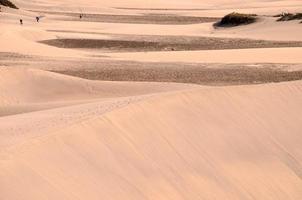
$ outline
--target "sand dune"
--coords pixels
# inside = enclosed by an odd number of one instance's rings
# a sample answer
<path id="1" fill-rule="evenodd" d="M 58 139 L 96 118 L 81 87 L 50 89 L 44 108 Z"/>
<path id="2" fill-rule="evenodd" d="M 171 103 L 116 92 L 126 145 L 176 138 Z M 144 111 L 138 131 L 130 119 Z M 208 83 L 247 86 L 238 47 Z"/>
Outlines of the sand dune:
<path id="1" fill-rule="evenodd" d="M 196 86 L 179 84 L 147 83 L 126 82 L 92 81 L 72 77 L 35 69 L 15 69 L 5 68 L 0 70 L 2 75 L 0 78 L 0 90 L 1 100 L 0 115 L 6 115 L 53 108 L 86 103 L 96 101 L 103 101 L 121 97 L 126 97 L 142 95 L 149 95 L 162 92 L 177 90 L 181 90 Z"/>
<path id="2" fill-rule="evenodd" d="M 136 103 L 88 121 L 54 132 L 45 133 L 39 137 L 1 153 L 2 158 L 0 183 L 2 190 L 1 194 L 10 199 L 16 199 L 21 196 L 25 199 L 97 199 L 101 198 L 120 199 L 272 199 L 284 198 L 296 200 L 302 198 L 301 163 L 302 156 L 299 146 L 301 144 L 300 129 L 302 111 L 300 105 L 302 98 L 302 82 L 251 86 L 197 89 L 193 91 L 164 95 Z"/>
<path id="3" fill-rule="evenodd" d="M 2 145 L 11 145 L 12 141 L 22 142 L 23 138 L 32 138 L 38 135 L 43 135 L 43 131 L 57 130 L 59 128 L 85 120 L 127 105 L 161 93 L 185 90 L 200 87 L 194 85 L 170 83 L 155 83 L 123 82 L 97 81 L 92 81 L 35 69 L 15 69 L 5 68 L 1 69 L 0 88 L 1 103 L 0 110 L 0 129 Z"/>
<path id="4" fill-rule="evenodd" d="M 104 8 L 109 8 L 116 7 L 125 8 L 152 9 L 161 9 L 165 10 L 167 9 L 184 10 L 188 9 L 213 10 L 243 9 L 258 10 L 256 9 L 263 10 L 266 12 L 274 10 L 291 9 L 296 9 L 301 5 L 301 1 L 297 0 L 270 0 L 266 1 L 258 0 L 251 0 L 247 1 L 237 0 L 191 0 L 190 1 L 176 0 L 172 3 L 165 0 L 155 0 L 151 1 L 143 2 L 139 0 L 131 0 L 127 1 L 119 0 L 105 0 L 100 3 L 99 0 L 78 1 L 76 6 L 72 0 L 64 0 L 63 2 L 58 0 L 42 0 L 38 2 L 33 1 L 15 0 L 17 4 L 25 8 L 44 8 L 56 10 L 69 10 L 78 11 L 82 9 L 87 10 L 97 10 L 99 11 Z"/>
<path id="5" fill-rule="evenodd" d="M 302 139 L 301 135 L 302 113 L 302 84 L 301 77 L 302 49 L 299 44 L 302 40 L 300 21 L 278 22 L 272 16 L 285 11 L 301 12 L 302 2 L 297 0 L 178 0 L 174 1 L 160 0 L 147 1 L 137 0 L 83 0 L 79 1 L 63 0 L 12 0 L 20 9 L 16 10 L 1 6 L 0 21 L 0 200 L 49 200 L 64 199 L 73 200 L 126 199 L 214 200 L 302 200 Z M 253 24 L 224 28 L 215 28 L 212 23 L 224 15 L 233 11 L 258 14 L 259 20 Z M 169 43 L 158 49 L 159 43 L 171 41 L 177 47 L 182 44 L 205 46 L 201 48 L 171 49 Z M 93 50 L 82 47 L 102 46 L 104 41 L 115 47 L 106 52 L 99 48 Z M 64 42 L 56 47 L 40 43 L 47 40 Z M 136 49 L 129 50 L 126 46 L 140 44 L 140 52 Z M 73 41 L 71 49 L 66 49 L 65 41 Z M 69 75 L 101 80 L 97 81 L 74 77 Z M 154 49 L 147 48 L 148 44 L 155 44 Z M 36 16 L 41 17 L 38 24 Z M 236 84 L 238 86 L 220 86 Z M 23 25 L 18 23 L 23 18 Z"/>
<path id="6" fill-rule="evenodd" d="M 29 103 L 75 100 L 80 100 L 90 98 L 106 98 L 141 95 L 176 90 L 183 89 L 189 87 L 195 87 L 193 86 L 180 84 L 166 83 L 148 83 L 126 82 L 113 82 L 105 81 L 101 82 L 97 81 L 92 81 L 54 73 L 35 69 L 15 69 L 5 68 L 1 70 L 1 99 L 4 104 L 5 100 L 8 104 L 13 103 Z M 18 82 L 15 82 L 17 78 Z"/>

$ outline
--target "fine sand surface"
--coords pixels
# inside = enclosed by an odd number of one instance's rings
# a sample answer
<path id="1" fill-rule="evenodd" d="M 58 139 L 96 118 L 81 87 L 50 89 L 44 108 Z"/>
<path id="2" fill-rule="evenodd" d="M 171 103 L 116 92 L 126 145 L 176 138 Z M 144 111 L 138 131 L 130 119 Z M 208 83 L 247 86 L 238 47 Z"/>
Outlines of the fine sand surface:
<path id="1" fill-rule="evenodd" d="M 190 62 L 205 63 L 262 63 L 302 63 L 302 48 L 272 48 L 250 49 L 241 49 L 221 50 L 189 51 L 191 52 L 181 51 L 165 52 L 131 53 L 108 53 L 104 55 L 109 56 L 119 60 L 131 60 L 145 62 L 185 62 L 189 60 Z"/>
<path id="2" fill-rule="evenodd" d="M 142 1 L 138 0 L 42 0 L 36 1 L 12 0 L 20 9 L 16 10 L 1 6 L 0 19 L 0 200 L 97 200 L 101 199 L 124 200 L 168 200 L 302 200 L 302 194 L 302 42 L 302 25 L 299 20 L 279 22 L 272 16 L 285 12 L 302 12 L 302 2 L 297 0 L 176 0 L 172 2 L 165 0 Z M 233 27 L 218 28 L 213 25 L 223 16 L 234 11 L 259 15 L 257 21 L 251 24 Z M 40 16 L 40 21 L 36 22 L 35 16 Z M 18 24 L 23 18 L 23 25 Z"/>
<path id="3" fill-rule="evenodd" d="M 189 85 L 168 83 L 164 84 L 154 83 L 118 82 L 100 82 L 87 80 L 39 70 L 33 69 L 14 69 L 2 67 L 0 80 L 1 96 L 0 102 L 3 110 L 0 110 L 0 115 L 8 115 L 4 112 L 9 111 L 16 113 L 20 112 L 17 109 L 26 108 L 27 112 L 31 109 L 36 110 L 44 106 L 50 108 L 62 105 L 66 106 L 70 104 L 77 104 L 94 101 L 109 100 L 122 97 L 134 97 L 144 95 L 149 95 L 156 93 L 179 90 L 189 87 Z M 12 108 L 16 108 L 16 110 L 11 110 Z M 192 85 L 191 87 L 197 87 Z"/>
<path id="4" fill-rule="evenodd" d="M 214 88 L 203 88 L 154 97 L 111 112 L 87 121 L 77 123 L 55 131 L 45 131 L 47 124 L 53 128 L 63 124 L 50 118 L 58 114 L 58 110 L 31 113 L 9 117 L 5 117 L 0 120 L 2 133 L 1 138 L 1 195 L 9 199 L 17 199 L 21 196 L 25 199 L 97 199 L 103 197 L 114 199 L 225 199 L 276 199 L 281 198 L 298 199 L 302 196 L 301 165 L 302 155 L 300 149 L 301 140 L 300 133 L 302 90 L 301 81 L 289 83 L 264 85 Z M 78 115 L 68 115 L 68 110 L 63 109 L 59 112 L 62 120 L 71 121 L 61 116 L 73 118 Z M 7 127 L 14 122 L 14 128 Z M 35 127 L 28 127 L 30 123 Z"/>

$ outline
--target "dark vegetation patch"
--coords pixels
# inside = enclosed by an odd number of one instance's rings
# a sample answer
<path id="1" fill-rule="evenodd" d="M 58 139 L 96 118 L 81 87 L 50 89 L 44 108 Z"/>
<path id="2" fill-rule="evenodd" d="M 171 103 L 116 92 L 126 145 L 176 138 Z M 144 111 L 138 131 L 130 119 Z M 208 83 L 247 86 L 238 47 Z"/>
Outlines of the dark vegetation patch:
<path id="1" fill-rule="evenodd" d="M 83 14 L 83 18 L 81 19 L 77 18 L 79 14 L 69 14 L 70 18 L 65 18 L 61 20 L 71 21 L 75 21 L 92 22 L 117 23 L 121 23 L 138 24 L 177 24 L 185 25 L 183 24 L 194 24 L 211 22 L 215 22 L 218 18 L 205 17 L 185 16 L 173 15 L 163 14 L 157 15 L 153 14 L 139 15 L 118 15 L 96 14 Z"/>
<path id="2" fill-rule="evenodd" d="M 302 13 L 294 13 L 296 14 L 288 13 L 282 13 L 284 14 L 277 15 L 274 17 L 278 17 L 280 18 L 276 21 L 286 21 L 297 20 L 301 20 L 302 18 Z"/>
<path id="3" fill-rule="evenodd" d="M 53 46 L 63 48 L 69 48 L 94 49 L 112 52 L 135 52 L 154 51 L 173 51 L 196 50 L 206 50 L 229 49 L 261 48 L 295 47 L 302 47 L 302 42 L 294 41 L 273 41 L 255 40 L 245 39 L 223 38 L 198 37 L 174 36 L 153 36 L 131 35 L 112 35 L 113 39 L 109 40 L 99 39 L 56 39 L 40 41 L 42 43 Z"/>
<path id="4" fill-rule="evenodd" d="M 215 26 L 222 27 L 229 27 L 243 25 L 250 24 L 256 22 L 257 18 L 257 15 L 253 14 L 244 14 L 233 12 L 223 17 L 220 21 L 215 24 Z"/>
<path id="5" fill-rule="evenodd" d="M 0 5 L 1 5 L 15 9 L 19 9 L 18 8 L 15 4 L 8 0 L 0 0 Z"/>
<path id="6" fill-rule="evenodd" d="M 156 42 L 136 41 L 112 40 L 90 39 L 52 39 L 54 40 L 49 40 L 41 41 L 41 44 L 42 43 L 62 48 L 73 48 L 94 49 L 108 50 L 115 51 L 131 51 L 135 50 L 140 51 L 145 51 L 149 50 L 150 52 L 153 48 L 153 51 L 160 48 L 164 48 L 164 45 L 162 45 Z"/>
<path id="7" fill-rule="evenodd" d="M 163 63 L 161 67 L 151 67 L 144 65 L 137 67 L 132 67 L 126 66 L 111 68 L 106 67 L 101 69 L 93 69 L 89 70 L 83 69 L 80 70 L 54 71 L 55 72 L 78 77 L 95 80 L 118 81 L 136 81 L 159 82 L 166 82 L 189 83 L 205 85 L 231 85 L 254 84 L 289 81 L 300 80 L 302 79 L 302 71 L 287 71 L 265 68 L 242 67 L 226 68 L 211 68 L 196 66 L 182 66 L 176 65 L 173 67 L 166 67 Z"/>
<path id="8" fill-rule="evenodd" d="M 156 82 L 165 82 L 188 83 L 207 85 L 231 85 L 254 84 L 302 80 L 302 71 L 287 71 L 287 67 L 300 68 L 302 64 L 279 64 L 261 63 L 252 65 L 248 64 L 198 63 L 178 63 L 170 62 L 166 63 L 156 62 L 147 62 L 125 61 L 107 60 L 99 59 L 101 60 L 89 61 L 70 61 L 63 63 L 49 62 L 53 67 L 49 66 L 48 70 L 55 72 L 79 77 L 92 80 L 119 81 L 133 81 Z"/>

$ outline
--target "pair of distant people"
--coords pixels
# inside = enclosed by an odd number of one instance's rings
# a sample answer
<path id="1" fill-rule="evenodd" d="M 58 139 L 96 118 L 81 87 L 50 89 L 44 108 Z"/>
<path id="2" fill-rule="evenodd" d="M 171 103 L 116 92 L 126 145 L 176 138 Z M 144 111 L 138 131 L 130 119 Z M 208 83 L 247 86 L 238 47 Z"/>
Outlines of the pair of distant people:
<path id="1" fill-rule="evenodd" d="M 37 23 L 38 22 L 40 21 L 40 17 L 37 16 L 36 19 Z M 20 25 L 23 25 L 23 19 L 18 20 L 20 21 Z"/>

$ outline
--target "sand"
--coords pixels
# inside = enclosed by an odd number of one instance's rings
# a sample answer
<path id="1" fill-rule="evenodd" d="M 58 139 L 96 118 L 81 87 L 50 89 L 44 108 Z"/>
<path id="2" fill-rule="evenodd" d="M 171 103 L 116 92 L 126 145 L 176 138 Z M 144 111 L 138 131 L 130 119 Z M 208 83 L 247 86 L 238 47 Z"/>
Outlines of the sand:
<path id="1" fill-rule="evenodd" d="M 302 138 L 300 134 L 302 126 L 302 38 L 300 21 L 277 22 L 273 15 L 286 11 L 301 12 L 302 1 L 218 0 L 163 1 L 117 0 L 112 1 L 84 0 L 75 2 L 70 0 L 44 0 L 36 1 L 12 0 L 21 9 L 17 10 L 1 7 L 0 19 L 0 200 L 76 199 L 80 200 L 107 199 L 146 199 L 265 200 L 287 199 L 298 200 L 302 199 Z M 212 25 L 223 16 L 234 11 L 259 14 L 259 20 L 254 24 L 225 28 L 216 28 Z M 34 20 L 37 15 L 41 17 L 39 24 Z M 24 22 L 23 26 L 18 23 L 21 17 Z M 80 13 L 84 14 L 82 19 L 78 18 Z"/>
<path id="2" fill-rule="evenodd" d="M 302 99 L 301 81 L 292 83 L 255 86 L 251 87 L 206 88 L 154 97 L 108 113 L 90 120 L 85 120 L 55 131 L 44 131 L 47 123 L 53 128 L 61 125 L 49 118 L 53 115 L 47 112 L 59 112 L 56 110 L 30 113 L 13 117 L 1 118 L 7 123 L 11 121 L 15 123 L 14 129 L 8 130 L 1 141 L 2 149 L 10 148 L 2 153 L 3 161 L 1 165 L 1 187 L 5 196 L 11 200 L 21 196 L 26 199 L 44 198 L 91 199 L 106 197 L 114 199 L 200 199 L 248 199 L 252 197 L 258 199 L 273 199 L 284 197 L 291 199 L 298 199 L 302 196 L 301 185 L 301 153 L 299 149 L 301 112 L 300 105 Z M 28 128 L 27 117 L 39 127 L 39 135 L 33 134 L 35 128 Z M 60 110 L 60 114 L 67 115 L 65 110 Z"/>

